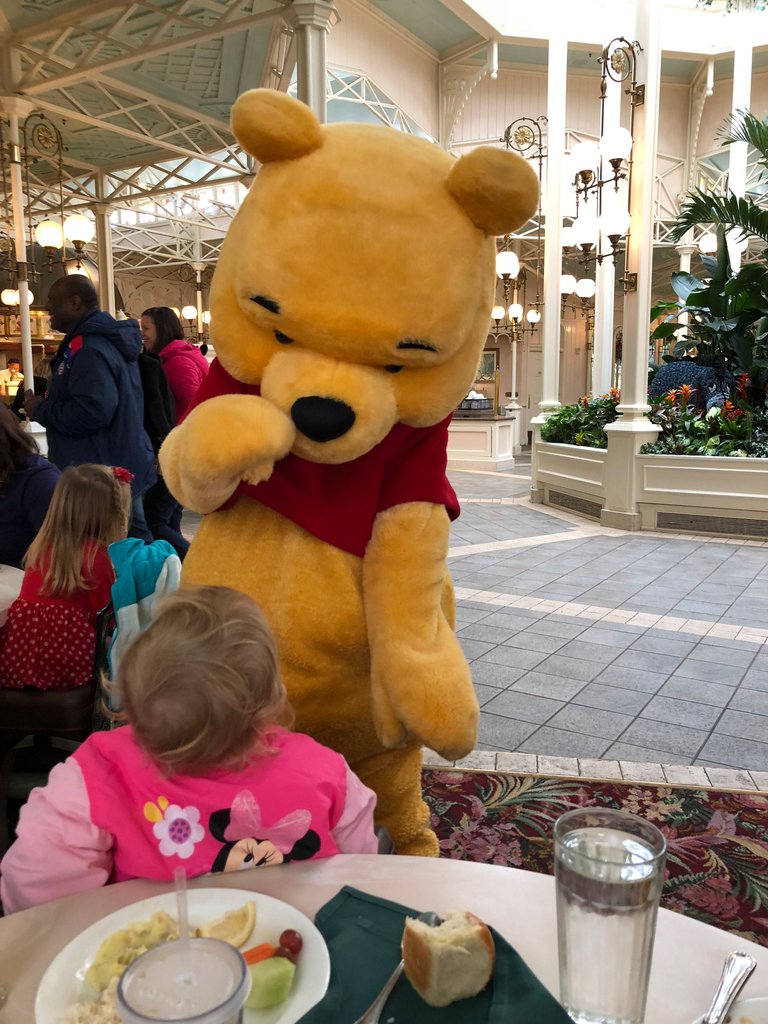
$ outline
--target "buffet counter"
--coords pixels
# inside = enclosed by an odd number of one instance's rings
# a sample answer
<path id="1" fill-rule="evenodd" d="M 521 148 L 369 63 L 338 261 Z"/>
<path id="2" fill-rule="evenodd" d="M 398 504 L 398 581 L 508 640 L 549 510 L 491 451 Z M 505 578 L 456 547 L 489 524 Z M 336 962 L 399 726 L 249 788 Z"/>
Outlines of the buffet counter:
<path id="1" fill-rule="evenodd" d="M 516 418 L 507 414 L 503 416 L 489 414 L 473 415 L 463 415 L 457 412 L 449 425 L 448 454 L 448 467 L 455 469 L 484 470 L 498 471 L 511 468 L 515 464 L 514 454 Z"/>

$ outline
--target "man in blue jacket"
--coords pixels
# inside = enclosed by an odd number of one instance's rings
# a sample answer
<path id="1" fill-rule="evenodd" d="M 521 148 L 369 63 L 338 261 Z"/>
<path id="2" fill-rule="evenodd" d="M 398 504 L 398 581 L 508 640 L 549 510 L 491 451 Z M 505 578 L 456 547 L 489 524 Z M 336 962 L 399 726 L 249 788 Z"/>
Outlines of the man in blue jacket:
<path id="1" fill-rule="evenodd" d="M 143 514 L 142 495 L 156 480 L 153 448 L 143 425 L 143 395 L 137 360 L 143 344 L 137 322 L 131 320 L 119 321 L 99 309 L 97 293 L 91 281 L 83 275 L 69 275 L 55 281 L 47 296 L 52 329 L 66 333 L 51 364 L 51 376 L 45 398 L 35 397 L 31 391 L 26 392 L 25 409 L 29 418 L 42 424 L 47 431 L 49 457 L 61 470 L 69 465 L 92 463 L 124 467 L 132 473 L 133 513 L 130 536 L 151 540 Z"/>

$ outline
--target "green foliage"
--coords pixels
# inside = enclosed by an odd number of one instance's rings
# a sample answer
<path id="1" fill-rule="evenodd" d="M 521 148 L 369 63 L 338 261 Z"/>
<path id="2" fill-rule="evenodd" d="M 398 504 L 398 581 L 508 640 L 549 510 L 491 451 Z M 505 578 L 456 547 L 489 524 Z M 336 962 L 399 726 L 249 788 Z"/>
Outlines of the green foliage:
<path id="1" fill-rule="evenodd" d="M 552 443 L 561 443 L 593 448 L 607 448 L 607 436 L 604 429 L 606 424 L 616 420 L 616 408 L 620 399 L 620 393 L 613 388 L 608 394 L 597 397 L 584 397 L 574 404 L 564 406 L 548 417 L 541 429 L 542 440 Z"/>
<path id="2" fill-rule="evenodd" d="M 669 235 L 671 241 L 679 241 L 686 232 L 695 225 L 713 223 L 741 229 L 745 233 L 752 234 L 768 243 L 768 211 L 762 210 L 750 199 L 733 195 L 720 196 L 705 192 L 700 189 L 693 189 L 689 194 Z"/>
<path id="3" fill-rule="evenodd" d="M 750 198 L 736 196 L 731 192 L 724 196 L 713 195 L 698 188 L 688 193 L 688 197 L 670 234 L 671 241 L 678 241 L 692 227 L 699 224 L 711 224 L 740 229 L 744 235 L 751 234 L 768 243 L 768 212 Z M 747 110 L 740 110 L 729 115 L 718 133 L 724 147 L 736 142 L 745 142 L 759 153 L 758 161 L 764 171 L 768 171 L 768 126 L 760 119 Z"/>
<path id="4" fill-rule="evenodd" d="M 712 277 L 707 282 L 685 272 L 673 272 L 671 284 L 678 301 L 661 300 L 651 309 L 651 318 L 665 317 L 652 333 L 652 339 L 668 340 L 675 337 L 672 358 L 681 358 L 693 347 L 701 355 L 718 355 L 723 357 L 726 367 L 735 374 L 744 373 L 749 374 L 757 393 L 761 395 L 768 376 L 768 266 L 762 263 L 745 263 L 736 275 L 732 275 L 723 226 L 717 228 L 718 246 L 716 258 L 705 257 L 704 262 Z"/>
<path id="5" fill-rule="evenodd" d="M 711 278 L 705 282 L 689 274 L 673 274 L 671 284 L 679 301 L 658 302 L 652 311 L 652 318 L 665 317 L 652 333 L 652 338 L 664 340 L 676 338 L 672 356 L 678 358 L 694 347 L 700 355 L 720 355 L 733 373 L 748 373 L 752 381 L 754 399 L 761 402 L 768 375 L 768 249 L 763 250 L 761 261 L 745 263 L 735 276 L 731 270 L 726 242 L 726 230 L 759 238 L 768 244 L 768 212 L 749 197 L 738 197 L 732 193 L 717 196 L 695 188 L 689 193 L 670 235 L 671 241 L 678 241 L 697 224 L 714 225 L 719 239 L 716 259 L 701 257 Z M 724 147 L 742 141 L 757 150 L 764 175 L 768 172 L 768 125 L 747 110 L 740 110 L 728 116 L 718 134 Z"/>
<path id="6" fill-rule="evenodd" d="M 745 109 L 729 113 L 723 125 L 717 132 L 717 136 L 721 139 L 724 146 L 737 142 L 744 142 L 756 149 L 762 155 L 758 162 L 764 170 L 768 170 L 768 125 Z"/>
<path id="7" fill-rule="evenodd" d="M 686 385 L 663 396 L 653 404 L 649 419 L 661 428 L 657 441 L 642 446 L 641 454 L 655 454 L 768 458 L 768 408 L 763 404 L 753 405 L 750 399 L 750 381 L 748 375 L 742 373 L 737 380 L 733 400 L 727 401 L 722 409 L 715 407 L 706 412 L 697 408 L 693 388 Z M 613 388 L 609 394 L 597 397 L 583 397 L 576 403 L 564 406 L 546 419 L 541 429 L 542 441 L 602 449 L 607 448 L 606 425 L 617 418 L 616 408 L 620 401 L 620 393 Z"/>
<path id="8" fill-rule="evenodd" d="M 722 409 L 715 407 L 705 412 L 696 407 L 692 388 L 686 385 L 663 396 L 655 403 L 649 418 L 662 429 L 657 441 L 642 446 L 640 454 L 656 454 L 768 458 L 768 410 L 764 405 L 755 407 L 749 402 L 749 377 L 744 374 L 739 377 L 734 401 L 727 401 Z"/>

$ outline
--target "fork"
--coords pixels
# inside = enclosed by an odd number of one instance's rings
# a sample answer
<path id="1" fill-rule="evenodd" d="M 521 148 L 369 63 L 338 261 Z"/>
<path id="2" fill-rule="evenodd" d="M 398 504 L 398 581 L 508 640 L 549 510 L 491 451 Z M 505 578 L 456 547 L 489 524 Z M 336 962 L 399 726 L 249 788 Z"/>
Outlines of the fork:
<path id="1" fill-rule="evenodd" d="M 391 993 L 398 981 L 404 969 L 404 962 L 402 958 L 373 1002 L 365 1012 L 352 1023 L 355 1024 L 379 1024 L 381 1013 Z M 442 924 L 442 918 L 434 912 L 423 912 L 418 915 L 416 919 L 432 927 Z"/>
<path id="2" fill-rule="evenodd" d="M 392 991 L 400 977 L 404 968 L 404 961 L 401 960 L 383 987 L 380 993 L 369 1007 L 353 1024 L 379 1024 L 381 1013 Z"/>

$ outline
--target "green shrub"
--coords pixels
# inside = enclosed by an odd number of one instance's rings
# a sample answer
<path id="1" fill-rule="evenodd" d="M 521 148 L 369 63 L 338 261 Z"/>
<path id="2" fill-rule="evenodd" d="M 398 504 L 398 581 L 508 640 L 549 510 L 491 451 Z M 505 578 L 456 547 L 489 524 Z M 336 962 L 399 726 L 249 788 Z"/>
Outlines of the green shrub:
<path id="1" fill-rule="evenodd" d="M 614 388 L 608 394 L 597 397 L 584 396 L 577 403 L 564 406 L 547 418 L 541 429 L 542 440 L 552 443 L 562 443 L 594 448 L 607 448 L 607 437 L 604 426 L 616 419 L 616 408 L 620 399 L 620 393 Z"/>
<path id="2" fill-rule="evenodd" d="M 696 407 L 694 389 L 687 385 L 656 399 L 648 417 L 661 428 L 657 441 L 642 446 L 640 454 L 658 454 L 768 458 L 768 409 L 765 405 L 753 406 L 750 401 L 751 385 L 749 375 L 741 374 L 737 379 L 732 401 L 727 401 L 723 408 L 713 408 L 706 412 Z M 617 418 L 616 410 L 621 394 L 613 388 L 608 394 L 597 397 L 584 396 L 576 403 L 564 406 L 547 418 L 541 429 L 542 441 L 603 449 L 607 448 L 606 425 Z"/>
<path id="3" fill-rule="evenodd" d="M 658 454 L 768 458 L 768 410 L 764 407 L 753 407 L 748 399 L 750 382 L 748 374 L 741 374 L 737 379 L 734 400 L 726 402 L 723 408 L 712 407 L 707 413 L 698 409 L 693 401 L 693 389 L 686 385 L 663 396 L 653 405 L 649 418 L 662 428 L 657 441 L 642 446 L 640 454 Z"/>

